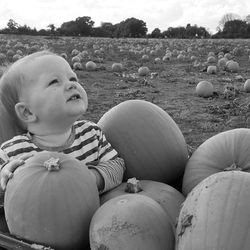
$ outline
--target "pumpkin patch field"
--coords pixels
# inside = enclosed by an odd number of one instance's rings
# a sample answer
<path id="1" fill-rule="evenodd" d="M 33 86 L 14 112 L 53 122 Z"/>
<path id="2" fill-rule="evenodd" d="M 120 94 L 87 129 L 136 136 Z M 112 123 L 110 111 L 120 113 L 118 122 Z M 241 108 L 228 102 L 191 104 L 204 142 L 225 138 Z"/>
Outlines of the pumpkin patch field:
<path id="1" fill-rule="evenodd" d="M 51 213 L 46 220 L 51 223 L 51 228 L 57 227 L 49 219 L 57 219 L 58 232 L 48 241 L 41 236 L 47 237 L 42 227 L 34 225 L 34 235 L 26 237 L 32 233 L 26 218 L 22 229 L 18 228 L 19 222 L 13 220 L 15 211 L 13 203 L 23 207 L 16 210 L 29 211 L 30 207 L 21 205 L 20 199 L 11 199 L 12 196 L 23 197 L 17 190 L 25 190 L 32 184 L 18 188 L 13 183 L 6 199 L 9 209 L 7 214 L 12 233 L 28 241 L 33 241 L 67 250 L 72 241 L 78 250 L 79 244 L 93 250 L 179 250 L 183 249 L 188 250 L 244 250 L 250 249 L 249 195 L 250 177 L 250 45 L 248 40 L 238 39 L 182 39 L 129 39 L 78 37 L 49 37 L 0 35 L 0 76 L 9 65 L 25 55 L 42 50 L 50 50 L 64 57 L 75 71 L 88 96 L 88 109 L 82 118 L 96 123 L 101 127 L 109 141 L 124 159 L 127 167 L 122 184 L 99 197 L 97 191 L 93 190 L 94 200 L 89 200 L 87 205 L 77 195 L 77 201 L 72 201 L 71 193 L 54 188 L 63 197 L 68 195 L 67 202 L 70 212 L 63 210 L 63 217 L 70 217 L 60 222 L 60 214 Z M 3 122 L 0 126 L 0 140 L 8 139 L 12 132 Z M 77 235 L 79 242 L 74 242 L 75 238 L 69 233 L 79 229 L 83 232 L 89 231 L 89 235 L 82 237 Z M 80 177 L 75 169 L 77 182 L 69 181 L 72 190 L 85 188 L 78 183 Z M 82 228 L 79 223 L 80 216 L 89 226 Z M 40 157 L 36 162 L 29 162 L 31 166 L 42 165 Z M 68 165 L 58 178 L 66 178 Z M 63 222 L 71 224 L 72 229 L 64 230 Z M 89 214 L 82 214 L 77 208 L 81 205 Z M 90 179 L 86 183 L 90 191 L 93 184 Z M 28 200 L 36 200 L 37 195 L 29 195 Z M 73 165 L 79 165 L 71 159 L 67 160 Z M 65 238 L 65 245 L 61 244 L 60 237 Z M 83 173 L 83 179 L 88 179 L 88 173 Z M 32 187 L 43 190 L 43 185 Z M 23 228 L 28 229 L 27 234 L 23 235 Z M 51 199 L 49 209 L 55 200 Z M 31 169 L 26 169 L 31 177 Z M 91 211 L 86 209 L 91 203 Z M 48 214 L 41 209 L 40 214 L 44 214 Z M 23 186 L 24 182 L 16 181 Z"/>

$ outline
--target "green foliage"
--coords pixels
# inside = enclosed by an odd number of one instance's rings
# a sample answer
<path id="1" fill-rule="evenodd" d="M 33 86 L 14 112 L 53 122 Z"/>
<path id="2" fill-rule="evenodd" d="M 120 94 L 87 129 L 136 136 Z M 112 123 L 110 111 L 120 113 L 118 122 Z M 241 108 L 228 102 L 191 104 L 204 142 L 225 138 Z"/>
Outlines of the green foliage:
<path id="1" fill-rule="evenodd" d="M 244 21 L 236 19 L 235 20 L 231 20 L 226 22 L 222 31 L 220 31 L 213 36 L 213 38 L 250 38 L 250 23 L 248 23 L 245 21 Z"/>

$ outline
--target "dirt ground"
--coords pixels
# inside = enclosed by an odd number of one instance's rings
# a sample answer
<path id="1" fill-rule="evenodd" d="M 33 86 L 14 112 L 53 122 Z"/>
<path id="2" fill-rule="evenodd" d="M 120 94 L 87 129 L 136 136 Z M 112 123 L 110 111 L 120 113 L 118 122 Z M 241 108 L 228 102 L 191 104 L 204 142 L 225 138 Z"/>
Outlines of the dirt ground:
<path id="1" fill-rule="evenodd" d="M 152 80 L 152 76 L 133 78 L 126 75 L 136 73 L 136 69 L 131 68 L 122 75 L 105 70 L 93 72 L 77 72 L 83 83 L 89 98 L 89 108 L 85 118 L 98 122 L 102 115 L 112 107 L 128 99 L 141 99 L 149 101 L 157 105 L 166 111 L 174 120 L 180 128 L 188 144 L 195 149 L 203 142 L 210 137 L 220 132 L 234 128 L 245 127 L 250 127 L 250 123 L 249 119 L 250 111 L 249 102 L 250 98 L 250 94 L 243 91 L 243 86 L 246 79 L 250 78 L 250 70 L 248 58 L 249 57 L 245 56 L 237 60 L 241 67 L 240 71 L 236 73 L 232 73 L 224 71 L 219 72 L 215 75 L 209 75 L 206 71 L 206 66 L 196 68 L 189 62 L 170 61 L 159 66 L 151 63 L 146 64 L 151 69 L 155 66 L 155 70 L 150 71 L 158 74 Z M 214 84 L 214 96 L 207 98 L 198 97 L 195 91 L 196 84 L 203 80 L 207 80 Z M 228 95 L 224 94 L 224 89 L 227 84 L 232 84 L 234 88 L 234 93 Z"/>

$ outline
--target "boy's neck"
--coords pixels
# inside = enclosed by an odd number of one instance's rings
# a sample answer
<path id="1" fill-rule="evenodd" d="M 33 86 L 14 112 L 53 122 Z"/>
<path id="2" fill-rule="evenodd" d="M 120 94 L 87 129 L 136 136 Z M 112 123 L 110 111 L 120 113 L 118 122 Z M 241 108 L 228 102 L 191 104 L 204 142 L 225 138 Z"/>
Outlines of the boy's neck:
<path id="1" fill-rule="evenodd" d="M 47 134 L 40 134 L 42 135 L 35 134 L 31 134 L 32 140 L 34 143 L 47 147 L 56 147 L 65 145 L 68 141 L 72 132 L 72 128 L 62 132 Z"/>

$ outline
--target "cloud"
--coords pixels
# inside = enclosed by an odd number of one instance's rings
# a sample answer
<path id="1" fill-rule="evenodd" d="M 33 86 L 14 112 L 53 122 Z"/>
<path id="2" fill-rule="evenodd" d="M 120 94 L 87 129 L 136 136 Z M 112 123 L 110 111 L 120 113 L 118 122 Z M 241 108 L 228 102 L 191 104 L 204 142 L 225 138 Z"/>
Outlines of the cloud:
<path id="1" fill-rule="evenodd" d="M 238 1 L 234 0 L 170 0 L 127 0 L 125 1 L 115 0 L 44 0 L 0 0 L 0 28 L 6 27 L 8 20 L 12 18 L 20 25 L 26 24 L 32 28 L 35 27 L 38 29 L 45 28 L 52 23 L 59 28 L 63 22 L 74 20 L 78 17 L 85 16 L 90 16 L 95 23 L 95 26 L 99 26 L 103 22 L 110 22 L 114 24 L 118 23 L 128 18 L 133 17 L 142 20 L 146 23 L 149 33 L 155 28 L 160 28 L 162 32 L 170 27 L 185 26 L 188 24 L 202 26 L 215 32 L 221 18 L 228 13 L 234 13 L 243 17 L 249 14 L 250 6 L 250 0 L 244 0 Z"/>

